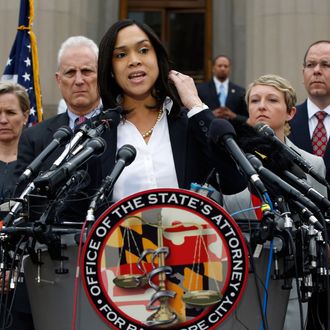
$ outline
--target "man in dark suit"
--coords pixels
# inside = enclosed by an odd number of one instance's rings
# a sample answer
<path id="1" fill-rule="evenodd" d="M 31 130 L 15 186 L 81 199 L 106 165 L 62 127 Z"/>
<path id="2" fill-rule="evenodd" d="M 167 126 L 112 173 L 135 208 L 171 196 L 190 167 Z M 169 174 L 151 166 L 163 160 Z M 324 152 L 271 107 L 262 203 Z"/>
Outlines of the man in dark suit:
<path id="1" fill-rule="evenodd" d="M 94 41 L 83 36 L 75 36 L 69 38 L 63 42 L 58 52 L 57 71 L 55 75 L 56 81 L 62 96 L 67 106 L 66 112 L 59 114 L 23 131 L 19 142 L 17 164 L 15 170 L 15 174 L 17 178 L 22 174 L 27 167 L 49 144 L 53 139 L 54 134 L 61 126 L 68 126 L 73 129 L 77 122 L 82 119 L 88 119 L 100 113 L 101 102 L 97 85 L 97 71 L 98 47 Z M 56 149 L 42 164 L 41 171 L 47 170 L 61 154 L 65 147 L 63 146 Z M 15 192 L 17 196 L 22 192 L 25 187 L 22 183 Z M 64 220 L 61 208 L 57 208 L 57 213 L 58 217 Z M 77 208 L 72 205 L 71 209 Z"/>
<path id="2" fill-rule="evenodd" d="M 304 83 L 308 96 L 304 103 L 297 106 L 297 112 L 295 117 L 290 121 L 291 131 L 289 138 L 297 146 L 311 153 L 317 154 L 323 157 L 327 170 L 326 179 L 330 183 L 330 145 L 328 141 L 330 132 L 330 40 L 320 40 L 310 45 L 305 53 L 303 65 L 303 75 Z M 308 304 L 308 321 L 306 329 L 308 330 L 325 328 L 328 329 L 330 323 L 328 314 L 329 306 L 328 292 L 324 291 L 320 292 L 314 292 Z M 316 131 L 320 132 L 322 130 L 324 133 L 324 143 L 319 147 L 312 141 Z M 318 118 L 319 113 L 323 113 L 322 118 Z"/>
<path id="3" fill-rule="evenodd" d="M 313 148 L 312 141 L 313 133 L 318 124 L 318 120 L 316 116 L 317 111 L 325 111 L 325 117 L 323 120 L 327 135 L 327 141 L 325 150 L 322 155 L 327 169 L 326 179 L 330 183 L 330 145 L 328 142 L 330 131 L 330 40 L 322 40 L 314 43 L 308 48 L 304 57 L 303 72 L 304 84 L 309 98 L 301 104 L 297 106 L 297 112 L 295 117 L 290 121 L 291 131 L 289 138 L 297 146 L 311 153 L 317 153 Z"/>
<path id="4" fill-rule="evenodd" d="M 33 127 L 25 129 L 22 134 L 20 139 L 18 153 L 18 158 L 16 170 L 16 175 L 19 176 L 26 168 L 41 152 L 52 140 L 54 134 L 59 127 L 64 126 L 68 126 L 73 129 L 77 120 L 83 116 L 88 119 L 100 112 L 100 99 L 97 86 L 97 70 L 98 48 L 94 41 L 82 36 L 75 36 L 67 39 L 61 46 L 58 53 L 58 69 L 55 76 L 57 84 L 67 107 L 66 112 L 55 116 L 40 123 Z M 63 151 L 63 147 L 53 152 L 43 165 L 43 169 L 48 169 L 53 162 Z"/>
<path id="5" fill-rule="evenodd" d="M 198 94 L 203 102 L 209 106 L 209 108 L 213 110 L 213 113 L 216 117 L 228 119 L 235 119 L 241 121 L 246 121 L 248 114 L 245 98 L 245 90 L 244 88 L 233 83 L 229 79 L 231 68 L 231 61 L 226 55 L 218 55 L 214 60 L 212 69 L 213 77 L 210 81 L 197 85 Z"/>

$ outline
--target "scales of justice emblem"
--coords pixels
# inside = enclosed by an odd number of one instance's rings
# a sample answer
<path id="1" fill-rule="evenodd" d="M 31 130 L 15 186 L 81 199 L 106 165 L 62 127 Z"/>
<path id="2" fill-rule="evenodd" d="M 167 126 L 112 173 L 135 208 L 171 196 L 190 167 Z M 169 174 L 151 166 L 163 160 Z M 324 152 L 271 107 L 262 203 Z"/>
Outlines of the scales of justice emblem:
<path id="1" fill-rule="evenodd" d="M 202 322 L 204 329 L 215 328 L 228 317 L 240 300 L 246 284 L 248 270 L 247 253 L 243 237 L 239 228 L 226 212 L 217 204 L 208 198 L 187 190 L 177 189 L 153 189 L 133 195 L 111 206 L 97 221 L 89 232 L 84 248 L 82 264 L 84 287 L 90 302 L 100 316 L 113 329 L 156 329 L 160 328 L 177 329 L 192 329 L 194 324 Z"/>

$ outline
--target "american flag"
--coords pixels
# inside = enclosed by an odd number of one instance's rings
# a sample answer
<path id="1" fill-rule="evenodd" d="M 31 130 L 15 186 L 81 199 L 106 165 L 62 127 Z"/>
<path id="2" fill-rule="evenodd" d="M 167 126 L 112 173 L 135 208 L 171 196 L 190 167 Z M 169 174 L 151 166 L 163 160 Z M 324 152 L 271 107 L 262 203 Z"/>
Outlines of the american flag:
<path id="1" fill-rule="evenodd" d="M 21 0 L 20 4 L 19 23 L 15 40 L 13 45 L 3 73 L 2 80 L 11 80 L 25 87 L 29 96 L 31 105 L 28 125 L 30 126 L 42 121 L 42 111 L 41 96 L 39 80 L 39 72 L 38 57 L 36 37 L 32 30 L 32 24 L 34 16 L 34 9 L 33 0 Z"/>

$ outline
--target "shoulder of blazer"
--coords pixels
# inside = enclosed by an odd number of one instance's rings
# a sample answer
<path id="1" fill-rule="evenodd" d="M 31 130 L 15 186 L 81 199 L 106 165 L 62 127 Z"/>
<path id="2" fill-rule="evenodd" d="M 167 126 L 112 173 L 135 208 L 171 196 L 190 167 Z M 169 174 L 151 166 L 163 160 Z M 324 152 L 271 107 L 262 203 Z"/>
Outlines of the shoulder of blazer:
<path id="1" fill-rule="evenodd" d="M 213 80 L 210 80 L 205 82 L 197 84 L 196 83 L 196 87 L 198 91 L 203 91 L 211 89 L 216 89 L 215 84 Z"/>
<path id="2" fill-rule="evenodd" d="M 49 118 L 43 121 L 32 127 L 32 129 L 51 128 L 55 127 L 55 129 L 56 129 L 64 125 L 68 125 L 69 123 L 69 118 L 67 114 L 68 113 L 62 113 L 60 114 Z"/>
<path id="3" fill-rule="evenodd" d="M 297 115 L 301 115 L 302 113 L 307 112 L 307 100 L 304 101 L 304 102 L 296 106 L 297 112 L 295 116 Z"/>
<path id="4" fill-rule="evenodd" d="M 305 102 L 296 106 L 297 111 L 296 112 L 295 116 L 289 122 L 291 126 L 301 122 L 302 121 L 307 120 L 308 123 L 308 117 L 307 104 L 307 100 L 305 100 Z"/>
<path id="5" fill-rule="evenodd" d="M 245 94 L 246 91 L 245 88 L 230 81 L 229 80 L 228 89 L 229 92 L 233 89 L 242 94 Z"/>
<path id="6" fill-rule="evenodd" d="M 67 114 L 63 113 L 47 119 L 39 123 L 34 126 L 24 129 L 22 133 L 30 138 L 35 137 L 41 140 L 46 139 L 47 136 L 42 135 L 45 134 L 51 134 L 57 130 L 59 128 L 63 126 L 68 126 L 69 122 L 69 118 Z"/>

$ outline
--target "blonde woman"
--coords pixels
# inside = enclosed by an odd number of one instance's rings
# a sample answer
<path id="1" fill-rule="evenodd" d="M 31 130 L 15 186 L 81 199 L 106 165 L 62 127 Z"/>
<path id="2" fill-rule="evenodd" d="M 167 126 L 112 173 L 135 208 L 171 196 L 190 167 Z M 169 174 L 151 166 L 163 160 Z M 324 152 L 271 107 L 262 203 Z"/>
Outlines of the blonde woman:
<path id="1" fill-rule="evenodd" d="M 295 103 L 296 105 L 296 93 L 289 81 L 282 77 L 272 74 L 267 74 L 259 77 L 250 84 L 247 90 L 246 99 L 249 115 L 247 122 L 250 126 L 254 126 L 260 123 L 264 123 L 270 126 L 276 135 L 281 141 L 301 155 L 308 163 L 312 164 L 316 172 L 325 178 L 326 169 L 322 158 L 309 153 L 295 146 L 287 137 L 289 130 L 288 121 L 292 119 L 296 112 Z M 240 210 L 249 209 L 253 207 L 249 190 L 245 189 L 244 191 L 238 194 L 229 196 L 224 196 L 224 205 L 229 214 Z M 323 195 L 327 196 L 327 188 L 307 174 L 307 183 Z M 237 214 L 237 218 L 244 219 L 256 219 L 255 211 L 248 211 Z M 236 130 L 239 135 L 239 130 L 236 126 Z"/>
<path id="2" fill-rule="evenodd" d="M 268 74 L 259 77 L 250 84 L 247 90 L 246 99 L 249 115 L 247 122 L 250 126 L 254 126 L 260 123 L 264 123 L 270 126 L 273 130 L 276 136 L 285 144 L 293 149 L 312 165 L 316 172 L 325 178 L 326 170 L 325 165 L 322 158 L 309 153 L 295 146 L 286 136 L 289 132 L 288 122 L 293 118 L 296 113 L 296 109 L 295 105 L 297 100 L 295 91 L 289 81 L 277 75 L 272 74 Z M 230 214 L 237 211 L 247 209 L 253 209 L 252 195 L 248 189 L 238 194 L 230 196 L 224 196 L 224 206 Z M 291 293 L 283 329 L 297 330 L 301 328 L 297 294 L 295 288 Z M 322 195 L 327 196 L 327 192 L 326 187 L 322 185 L 309 175 L 307 173 L 306 178 L 307 183 L 320 192 Z M 253 219 L 260 218 L 260 214 L 258 214 L 258 210 L 250 210 L 250 211 L 238 214 L 234 217 L 241 219 Z M 303 304 L 303 318 L 305 321 L 307 312 L 306 304 Z"/>
<path id="3" fill-rule="evenodd" d="M 2 81 L 4 82 L 0 82 L 0 203 L 11 197 L 15 185 L 14 170 L 17 158 L 18 142 L 22 131 L 28 120 L 30 105 L 29 98 L 25 88 L 18 84 Z"/>

